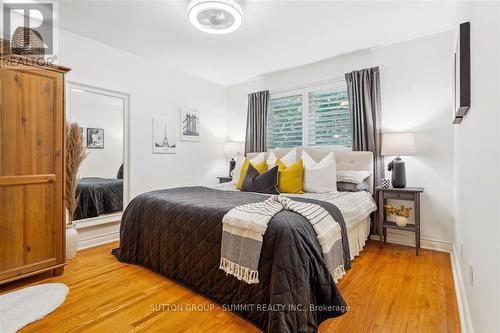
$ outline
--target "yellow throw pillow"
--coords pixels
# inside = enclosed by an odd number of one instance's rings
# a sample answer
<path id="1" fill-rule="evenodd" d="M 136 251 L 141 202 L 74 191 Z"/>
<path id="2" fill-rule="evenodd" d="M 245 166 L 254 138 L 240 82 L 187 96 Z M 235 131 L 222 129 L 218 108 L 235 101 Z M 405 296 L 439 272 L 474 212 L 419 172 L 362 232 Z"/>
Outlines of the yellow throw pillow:
<path id="1" fill-rule="evenodd" d="M 291 165 L 287 167 L 280 159 L 275 162 L 279 169 L 278 180 L 278 185 L 280 193 L 303 193 L 303 161 L 299 160 Z"/>
<path id="2" fill-rule="evenodd" d="M 255 165 L 252 163 L 247 159 L 246 158 L 241 169 L 241 171 L 239 179 L 237 185 L 236 184 L 237 189 L 241 189 L 242 184 L 246 174 L 249 164 L 251 163 L 254 168 L 261 174 L 267 171 L 268 169 L 267 163 L 265 160 L 259 164 Z"/>

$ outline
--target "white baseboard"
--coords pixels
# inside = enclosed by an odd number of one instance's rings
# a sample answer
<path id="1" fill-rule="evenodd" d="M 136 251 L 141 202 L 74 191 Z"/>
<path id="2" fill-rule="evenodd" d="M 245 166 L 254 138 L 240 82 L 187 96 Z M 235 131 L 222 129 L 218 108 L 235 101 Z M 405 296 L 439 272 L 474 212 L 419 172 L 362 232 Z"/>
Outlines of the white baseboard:
<path id="1" fill-rule="evenodd" d="M 86 249 L 89 248 L 109 243 L 114 242 L 119 240 L 119 234 L 120 222 L 115 222 L 102 225 L 97 225 L 90 227 L 83 228 L 78 230 L 78 250 Z"/>
<path id="2" fill-rule="evenodd" d="M 97 246 L 114 242 L 119 240 L 119 232 L 116 232 L 112 233 L 104 234 L 81 240 L 78 241 L 78 250 L 81 250 Z"/>
<path id="3" fill-rule="evenodd" d="M 464 333 L 473 333 L 474 331 L 472 324 L 471 316 L 468 303 L 467 297 L 465 291 L 465 287 L 463 277 L 460 266 L 459 254 L 455 245 L 453 245 L 452 251 L 450 254 L 456 296 L 459 313 L 460 316 L 461 330 Z"/>
<path id="4" fill-rule="evenodd" d="M 415 234 L 398 230 L 387 230 L 387 242 L 402 245 L 411 246 L 415 246 Z M 433 250 L 450 253 L 453 251 L 453 243 L 450 242 L 421 237 L 421 248 Z M 370 238 L 371 239 L 379 240 L 379 236 L 371 235 Z"/>

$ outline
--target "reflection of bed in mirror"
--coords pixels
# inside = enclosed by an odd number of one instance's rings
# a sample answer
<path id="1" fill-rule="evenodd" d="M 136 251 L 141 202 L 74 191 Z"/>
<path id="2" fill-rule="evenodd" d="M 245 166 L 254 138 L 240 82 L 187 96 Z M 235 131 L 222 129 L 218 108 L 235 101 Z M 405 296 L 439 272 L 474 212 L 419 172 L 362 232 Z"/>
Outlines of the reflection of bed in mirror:
<path id="1" fill-rule="evenodd" d="M 103 89 L 70 83 L 69 100 L 69 120 L 78 124 L 85 143 L 87 155 L 80 166 L 78 174 L 78 183 L 76 192 L 77 202 L 74 219 L 77 222 L 83 222 L 87 219 L 106 218 L 107 215 L 115 215 L 123 212 L 124 202 L 124 193 L 127 188 L 123 170 L 125 161 L 124 156 L 124 121 L 126 109 L 126 100 L 122 94 Z"/>
<path id="2" fill-rule="evenodd" d="M 78 206 L 75 212 L 75 220 L 79 220 L 96 217 L 104 214 L 108 214 L 122 211 L 123 207 L 123 164 L 120 168 L 116 179 L 110 179 L 98 177 L 88 177 L 79 179 L 77 189 Z"/>

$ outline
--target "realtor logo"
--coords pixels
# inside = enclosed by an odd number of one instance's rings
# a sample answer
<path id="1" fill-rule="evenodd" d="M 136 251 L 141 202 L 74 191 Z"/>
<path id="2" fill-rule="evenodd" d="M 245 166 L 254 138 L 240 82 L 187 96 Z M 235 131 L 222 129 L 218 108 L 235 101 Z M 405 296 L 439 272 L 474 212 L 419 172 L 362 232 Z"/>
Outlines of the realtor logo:
<path id="1" fill-rule="evenodd" d="M 13 53 L 21 54 L 42 55 L 54 55 L 54 8 L 53 3 L 49 2 L 44 3 L 38 2 L 34 3 L 22 2 L 7 2 L 2 4 L 3 14 L 3 38 L 11 42 L 11 48 Z"/>

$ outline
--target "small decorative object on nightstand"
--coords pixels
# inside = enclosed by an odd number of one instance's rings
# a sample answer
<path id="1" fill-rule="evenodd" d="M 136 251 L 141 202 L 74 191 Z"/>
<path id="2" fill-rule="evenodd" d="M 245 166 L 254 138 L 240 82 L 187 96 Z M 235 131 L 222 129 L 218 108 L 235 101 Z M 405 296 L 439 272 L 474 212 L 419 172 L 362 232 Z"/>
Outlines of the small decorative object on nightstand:
<path id="1" fill-rule="evenodd" d="M 224 153 L 225 157 L 229 160 L 229 177 L 231 177 L 231 173 L 234 168 L 235 168 L 236 162 L 234 158 L 235 158 L 238 153 L 242 153 L 243 151 L 243 142 L 238 142 L 230 141 L 232 142 L 228 142 L 224 143 Z"/>
<path id="2" fill-rule="evenodd" d="M 380 182 L 380 187 L 383 188 L 389 188 L 391 183 L 392 182 L 388 179 L 381 179 Z"/>
<path id="3" fill-rule="evenodd" d="M 223 176 L 221 177 L 217 177 L 219 181 L 220 184 L 230 182 L 232 181 L 232 177 Z"/>
<path id="4" fill-rule="evenodd" d="M 375 189 L 378 190 L 378 231 L 380 239 L 380 248 L 387 240 L 387 228 L 396 229 L 413 232 L 415 233 L 416 254 L 419 255 L 420 249 L 420 194 L 424 192 L 424 188 L 418 187 L 394 188 L 384 188 L 379 186 Z M 388 207 L 384 207 L 387 199 L 404 200 L 413 201 L 414 205 L 414 210 L 415 224 L 408 224 L 404 225 L 403 221 L 398 221 L 399 223 L 387 221 L 385 212 Z M 409 214 L 409 208 L 401 207 L 402 213 L 397 215 L 408 218 Z"/>

